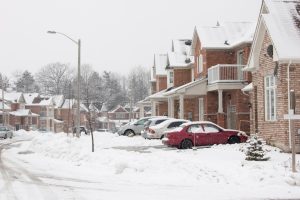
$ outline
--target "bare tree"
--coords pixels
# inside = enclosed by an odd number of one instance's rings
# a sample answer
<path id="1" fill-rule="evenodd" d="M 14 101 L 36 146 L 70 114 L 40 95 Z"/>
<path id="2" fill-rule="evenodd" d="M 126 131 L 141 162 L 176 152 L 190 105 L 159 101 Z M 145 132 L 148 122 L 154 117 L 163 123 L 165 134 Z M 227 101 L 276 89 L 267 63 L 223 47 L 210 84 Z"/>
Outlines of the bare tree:
<path id="1" fill-rule="evenodd" d="M 82 65 L 81 81 L 82 81 L 81 87 L 82 89 L 82 98 L 88 110 L 87 114 L 86 118 L 87 117 L 89 128 L 91 133 L 92 147 L 92 152 L 94 152 L 94 141 L 93 128 L 92 124 L 94 116 L 92 112 L 91 114 L 91 107 L 92 99 L 94 99 L 95 92 L 95 88 L 93 87 L 94 83 L 94 78 L 93 74 L 95 73 L 90 65 Z"/>
<path id="2" fill-rule="evenodd" d="M 41 68 L 37 74 L 36 75 L 36 79 L 41 89 L 41 93 L 52 95 L 56 95 L 63 94 L 66 92 L 68 92 L 67 88 L 69 87 L 70 79 L 71 81 L 73 77 L 73 73 L 70 69 L 69 65 L 56 62 L 58 63 L 51 63 Z"/>
<path id="3" fill-rule="evenodd" d="M 133 103 L 135 103 L 143 99 L 150 94 L 149 93 L 148 87 L 149 88 L 150 71 L 140 66 L 133 68 L 130 72 L 128 78 L 128 95 L 129 95 L 128 99 L 132 99 Z"/>

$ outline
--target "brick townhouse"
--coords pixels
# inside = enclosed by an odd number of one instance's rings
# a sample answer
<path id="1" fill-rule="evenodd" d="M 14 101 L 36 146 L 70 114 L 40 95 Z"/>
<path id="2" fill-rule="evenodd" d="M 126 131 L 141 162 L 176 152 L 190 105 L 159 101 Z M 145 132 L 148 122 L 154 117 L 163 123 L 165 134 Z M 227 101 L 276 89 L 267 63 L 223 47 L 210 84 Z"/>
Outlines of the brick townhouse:
<path id="1" fill-rule="evenodd" d="M 170 103 L 170 99 L 165 94 L 176 88 L 192 81 L 193 80 L 194 58 L 190 55 L 191 39 L 180 39 L 172 41 L 172 45 L 171 52 L 168 52 L 166 61 L 160 67 L 161 73 L 166 73 L 166 89 L 158 91 L 158 92 L 148 97 L 151 101 L 152 109 L 152 115 L 170 115 L 171 107 L 174 107 L 173 112 L 173 117 L 183 118 L 182 114 L 180 111 L 180 102 L 179 98 L 173 98 Z"/>
<path id="2" fill-rule="evenodd" d="M 256 30 L 252 48 L 247 66 L 244 70 L 252 72 L 252 83 L 243 89 L 245 92 L 249 92 L 251 101 L 251 132 L 260 134 L 268 143 L 276 146 L 286 151 L 290 151 L 291 138 L 290 133 L 296 133 L 296 151 L 300 153 L 300 137 L 297 133 L 300 128 L 300 120 L 294 120 L 294 126 L 289 127 L 289 120 L 284 119 L 284 114 L 288 114 L 289 108 L 289 90 L 294 90 L 296 94 L 296 107 L 295 114 L 300 114 L 300 85 L 299 83 L 300 77 L 300 1 L 279 0 L 277 1 L 271 0 L 264 0 L 262 4 Z"/>
<path id="3" fill-rule="evenodd" d="M 195 28 L 192 40 L 189 46 L 190 50 L 190 57 L 194 59 L 191 65 L 187 67 L 185 72 L 178 70 L 178 76 L 174 75 L 174 87 L 170 90 L 161 95 L 168 99 L 168 116 L 172 117 L 189 119 L 194 121 L 199 120 L 207 120 L 212 121 L 226 128 L 237 128 L 249 132 L 249 97 L 243 94 L 241 89 L 251 81 L 251 74 L 241 70 L 247 62 L 255 28 L 255 24 L 250 22 L 226 22 L 213 27 L 200 27 Z M 185 83 L 181 79 L 187 80 Z"/>
<path id="4" fill-rule="evenodd" d="M 167 67 L 168 61 L 168 55 L 166 54 L 155 54 L 154 57 L 154 63 L 151 69 L 151 74 L 150 79 L 151 87 L 150 91 L 151 95 L 145 100 L 150 102 L 152 110 L 152 115 L 162 115 L 168 111 L 166 109 L 167 107 L 166 101 L 164 97 L 162 97 L 162 93 L 164 93 L 167 88 L 167 73 L 165 69 Z"/>
<path id="5" fill-rule="evenodd" d="M 4 99 L 6 102 L 8 106 L 9 110 L 6 114 L 7 117 L 5 125 L 6 125 L 16 130 L 22 129 L 27 130 L 36 129 L 38 125 L 39 121 L 39 116 L 38 114 L 33 112 L 29 109 L 25 109 L 26 102 L 25 98 L 23 94 L 24 93 L 16 92 L 5 92 Z"/>

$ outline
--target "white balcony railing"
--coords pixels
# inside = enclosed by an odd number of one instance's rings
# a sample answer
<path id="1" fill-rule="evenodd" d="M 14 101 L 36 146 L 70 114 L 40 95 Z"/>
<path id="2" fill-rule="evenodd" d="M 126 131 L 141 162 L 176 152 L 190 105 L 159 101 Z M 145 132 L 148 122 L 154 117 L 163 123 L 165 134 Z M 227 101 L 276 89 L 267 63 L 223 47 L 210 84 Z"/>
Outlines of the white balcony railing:
<path id="1" fill-rule="evenodd" d="M 219 64 L 214 66 L 213 66 L 208 69 L 208 84 L 219 83 L 223 83 L 242 82 L 247 80 L 247 72 L 242 71 L 242 67 L 243 68 L 246 66 L 244 65 L 224 64 Z"/>

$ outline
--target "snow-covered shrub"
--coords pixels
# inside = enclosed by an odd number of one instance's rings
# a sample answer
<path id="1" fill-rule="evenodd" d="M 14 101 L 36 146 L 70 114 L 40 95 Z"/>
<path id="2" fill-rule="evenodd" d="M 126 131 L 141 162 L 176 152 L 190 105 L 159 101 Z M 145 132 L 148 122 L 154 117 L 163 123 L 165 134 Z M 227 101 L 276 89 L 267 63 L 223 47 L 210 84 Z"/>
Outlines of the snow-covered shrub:
<path id="1" fill-rule="evenodd" d="M 270 159 L 270 157 L 265 157 L 265 153 L 266 154 L 263 148 L 263 142 L 261 138 L 259 138 L 257 134 L 253 134 L 249 140 L 247 142 L 246 156 L 246 160 L 255 161 L 265 161 Z"/>

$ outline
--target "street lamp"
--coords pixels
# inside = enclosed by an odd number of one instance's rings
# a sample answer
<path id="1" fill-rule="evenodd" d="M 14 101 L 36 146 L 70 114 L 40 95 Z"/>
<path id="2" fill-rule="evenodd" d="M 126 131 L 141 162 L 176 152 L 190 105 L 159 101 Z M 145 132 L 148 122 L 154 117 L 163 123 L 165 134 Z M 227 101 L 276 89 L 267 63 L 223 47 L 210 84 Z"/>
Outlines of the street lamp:
<path id="1" fill-rule="evenodd" d="M 59 34 L 64 36 L 69 39 L 73 42 L 78 46 L 78 71 L 77 80 L 78 78 L 77 87 L 77 119 L 76 136 L 79 137 L 80 137 L 80 55 L 81 45 L 81 41 L 79 38 L 78 41 L 75 40 L 63 33 L 54 31 L 47 31 L 47 33 L 52 34 Z"/>

